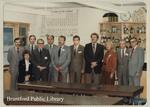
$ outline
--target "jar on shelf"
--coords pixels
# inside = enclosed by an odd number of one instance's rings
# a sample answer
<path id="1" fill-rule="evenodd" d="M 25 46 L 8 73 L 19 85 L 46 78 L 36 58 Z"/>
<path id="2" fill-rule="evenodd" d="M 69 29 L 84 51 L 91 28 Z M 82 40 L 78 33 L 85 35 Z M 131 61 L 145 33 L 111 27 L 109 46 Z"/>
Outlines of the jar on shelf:
<path id="1" fill-rule="evenodd" d="M 118 22 L 118 15 L 115 13 L 105 13 L 103 16 L 103 21 L 106 22 Z"/>

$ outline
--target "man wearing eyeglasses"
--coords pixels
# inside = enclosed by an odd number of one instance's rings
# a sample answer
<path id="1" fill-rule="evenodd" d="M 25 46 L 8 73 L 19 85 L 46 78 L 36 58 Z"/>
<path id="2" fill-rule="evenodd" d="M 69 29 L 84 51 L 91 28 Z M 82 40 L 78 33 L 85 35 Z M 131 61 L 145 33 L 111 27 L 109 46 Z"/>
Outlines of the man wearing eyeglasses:
<path id="1" fill-rule="evenodd" d="M 130 51 L 129 66 L 129 85 L 132 86 L 140 86 L 140 79 L 142 74 L 142 70 L 144 63 L 144 49 L 138 46 L 138 43 L 137 38 L 134 37 L 130 39 L 130 41 L 132 49 Z"/>
<path id="2" fill-rule="evenodd" d="M 50 58 L 49 52 L 48 50 L 44 48 L 44 40 L 42 39 L 38 39 L 37 41 L 37 45 L 38 49 L 37 47 L 35 50 L 34 49 L 32 53 L 31 60 L 32 62 L 34 67 L 33 70 L 35 76 L 35 80 L 38 81 L 47 81 L 48 79 L 49 68 Z"/>

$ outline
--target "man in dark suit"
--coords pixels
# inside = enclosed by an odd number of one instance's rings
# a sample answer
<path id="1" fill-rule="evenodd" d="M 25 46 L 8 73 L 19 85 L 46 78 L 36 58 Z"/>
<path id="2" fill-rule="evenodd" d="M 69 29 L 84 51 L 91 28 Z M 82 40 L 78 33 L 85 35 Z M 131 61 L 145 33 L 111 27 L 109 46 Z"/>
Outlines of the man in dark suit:
<path id="1" fill-rule="evenodd" d="M 53 35 L 47 35 L 47 42 L 48 44 L 45 45 L 45 47 L 46 49 L 49 50 L 50 58 L 52 55 L 54 50 L 58 47 L 54 44 L 54 36 Z M 53 68 L 52 63 L 49 64 L 49 74 L 48 74 L 48 81 L 54 82 L 54 68 Z M 51 59 L 51 60 L 53 60 Z M 53 62 L 51 61 L 51 62 Z"/>
<path id="2" fill-rule="evenodd" d="M 71 61 L 69 69 L 70 73 L 69 71 L 70 77 L 70 82 L 73 83 L 81 83 L 81 73 L 85 72 L 84 71 L 84 62 L 85 64 L 84 57 L 84 48 L 81 44 L 80 46 L 80 37 L 76 35 L 76 36 L 73 37 L 73 43 L 75 44 L 71 45 Z"/>
<path id="3" fill-rule="evenodd" d="M 44 48 L 44 41 L 43 39 L 39 39 L 38 38 L 37 43 L 38 48 L 36 48 L 32 53 L 31 60 L 33 64 L 33 67 L 34 65 L 33 71 L 35 75 L 35 80 L 37 81 L 41 80 L 42 81 L 47 81 L 48 79 L 49 65 L 50 61 L 50 57 L 49 52 L 48 50 Z"/>
<path id="4" fill-rule="evenodd" d="M 18 75 L 18 71 L 19 61 L 22 60 L 22 54 L 24 50 L 24 48 L 20 46 L 21 42 L 20 44 L 20 38 L 16 38 L 14 39 L 14 43 L 15 45 L 13 47 L 9 48 L 8 53 L 8 54 L 7 58 L 9 63 L 11 75 L 11 79 L 12 85 L 11 85 L 13 90 L 16 90 L 16 86 Z"/>
<path id="5" fill-rule="evenodd" d="M 86 83 L 90 83 L 94 82 L 95 84 L 99 84 L 100 82 L 100 76 L 102 64 L 102 62 L 104 54 L 104 47 L 98 43 L 97 42 L 99 38 L 98 34 L 96 33 L 92 33 L 91 36 L 91 43 L 87 44 L 86 45 L 84 50 L 85 64 L 85 81 Z"/>
<path id="6" fill-rule="evenodd" d="M 25 49 L 30 51 L 30 54 L 32 54 L 33 50 L 37 48 L 37 46 L 35 44 L 36 40 L 36 36 L 34 35 L 30 35 L 29 38 L 29 44 L 25 46 Z"/>

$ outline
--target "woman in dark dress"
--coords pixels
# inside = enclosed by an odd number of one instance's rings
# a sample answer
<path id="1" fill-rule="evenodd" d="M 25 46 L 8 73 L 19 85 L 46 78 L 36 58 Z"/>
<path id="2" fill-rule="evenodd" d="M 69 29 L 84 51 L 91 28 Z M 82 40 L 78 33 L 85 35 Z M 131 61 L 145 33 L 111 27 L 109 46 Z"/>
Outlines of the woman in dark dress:
<path id="1" fill-rule="evenodd" d="M 19 63 L 19 70 L 18 83 L 27 82 L 28 81 L 32 81 L 33 79 L 33 73 L 32 68 L 33 70 L 33 65 L 30 60 L 30 54 L 28 50 L 24 50 L 23 54 L 23 58 Z"/>

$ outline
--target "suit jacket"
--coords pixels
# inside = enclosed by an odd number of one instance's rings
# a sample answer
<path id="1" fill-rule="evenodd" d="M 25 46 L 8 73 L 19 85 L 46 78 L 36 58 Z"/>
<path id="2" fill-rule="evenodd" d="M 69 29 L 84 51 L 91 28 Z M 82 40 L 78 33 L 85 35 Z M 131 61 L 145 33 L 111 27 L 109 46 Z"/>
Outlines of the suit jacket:
<path id="1" fill-rule="evenodd" d="M 77 72 L 81 73 L 81 70 L 84 70 L 85 61 L 84 60 L 84 47 L 81 45 L 79 45 L 77 50 L 75 54 L 74 53 L 74 45 L 72 45 L 71 47 L 70 45 L 71 51 L 71 60 L 69 69 L 71 69 L 68 71 L 73 72 Z"/>
<path id="2" fill-rule="evenodd" d="M 71 58 L 71 54 L 70 47 L 69 47 L 65 45 L 64 46 L 61 50 L 61 53 L 59 58 L 58 55 L 59 47 L 57 46 L 58 47 L 53 49 L 55 50 L 53 51 L 51 59 L 52 59 L 52 64 L 54 68 L 59 65 L 60 66 L 62 67 L 62 71 L 60 72 L 68 72 L 68 68 L 70 63 Z"/>
<path id="3" fill-rule="evenodd" d="M 116 53 L 112 50 L 111 51 L 107 51 L 104 56 L 103 65 L 103 71 L 108 72 L 115 72 L 116 71 L 117 63 L 117 57 Z"/>
<path id="4" fill-rule="evenodd" d="M 97 43 L 95 55 L 93 52 L 92 47 L 92 43 L 88 43 L 90 44 L 86 44 L 84 51 L 85 63 L 85 73 L 91 73 L 92 72 L 91 63 L 91 62 L 96 61 L 97 62 L 97 66 L 94 68 L 94 72 L 96 73 L 100 73 L 101 72 L 102 62 L 103 57 L 104 53 L 104 49 L 103 45 L 101 45 Z"/>
<path id="5" fill-rule="evenodd" d="M 50 48 L 48 43 L 47 45 L 46 43 L 45 47 L 48 51 L 49 50 L 50 57 L 51 57 L 53 52 L 56 47 L 57 49 L 57 47 L 54 43 L 53 46 L 54 47 Z M 52 67 L 52 63 L 51 64 L 50 62 L 49 67 Z M 51 60 L 52 60 L 52 59 L 51 58 Z"/>
<path id="6" fill-rule="evenodd" d="M 131 55 L 132 49 L 128 50 L 130 51 L 129 66 L 129 75 L 131 76 L 135 76 L 137 72 L 140 73 L 142 72 L 142 70 L 144 63 L 144 49 L 140 47 L 136 47 L 136 48 L 133 53 L 131 57 Z"/>
<path id="7" fill-rule="evenodd" d="M 41 56 L 39 51 L 37 47 L 32 53 L 31 60 L 33 64 L 34 68 L 34 72 L 37 72 L 35 71 L 40 69 L 37 68 L 38 65 L 46 67 L 45 71 L 46 69 L 48 71 L 50 61 L 51 61 L 50 57 L 49 52 L 47 49 L 43 48 L 42 51 Z"/>
<path id="8" fill-rule="evenodd" d="M 18 82 L 20 83 L 25 81 L 26 71 L 25 72 L 26 68 L 25 60 L 24 59 L 20 61 L 19 64 L 19 71 Z M 33 80 L 33 63 L 32 65 L 31 61 L 29 61 L 30 65 L 29 63 L 29 69 L 28 73 L 30 76 L 29 80 L 31 80 L 29 81 Z"/>
<path id="9" fill-rule="evenodd" d="M 124 67 L 128 68 L 129 58 L 129 49 L 127 47 L 124 53 L 124 57 L 122 59 L 121 54 L 121 48 L 117 49 L 116 53 L 117 51 L 117 62 L 118 66 L 122 65 L 120 66 L 126 66 Z"/>
<path id="10" fill-rule="evenodd" d="M 25 49 L 29 51 L 30 51 L 30 52 L 32 55 L 31 50 L 30 44 L 29 44 L 25 46 Z M 33 50 L 37 48 L 37 46 L 36 44 Z"/>
<path id="11" fill-rule="evenodd" d="M 11 72 L 18 72 L 18 69 L 19 61 L 22 60 L 22 54 L 24 50 L 24 48 L 22 47 L 19 48 L 19 55 L 17 52 L 14 46 L 10 48 L 9 48 L 8 52 L 7 59 L 9 63 Z"/>

